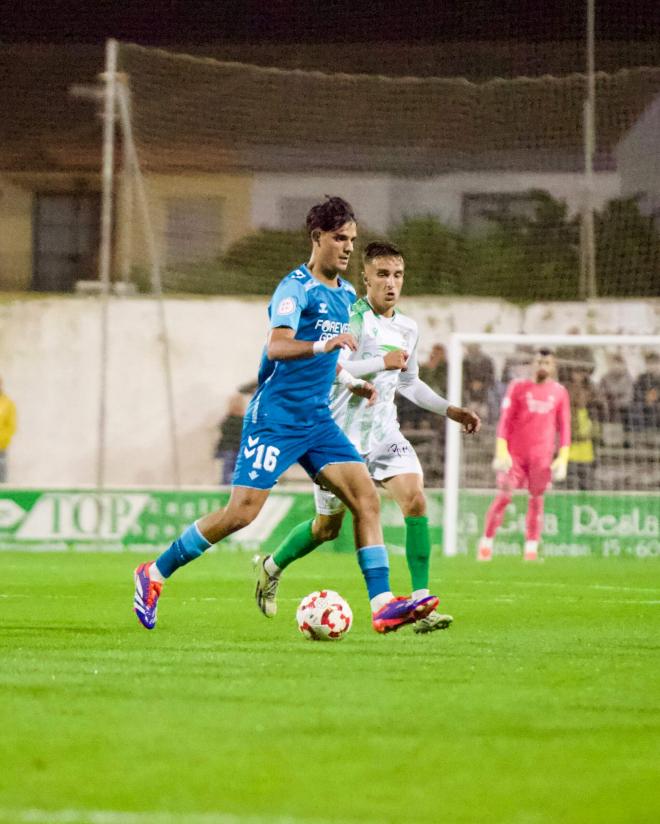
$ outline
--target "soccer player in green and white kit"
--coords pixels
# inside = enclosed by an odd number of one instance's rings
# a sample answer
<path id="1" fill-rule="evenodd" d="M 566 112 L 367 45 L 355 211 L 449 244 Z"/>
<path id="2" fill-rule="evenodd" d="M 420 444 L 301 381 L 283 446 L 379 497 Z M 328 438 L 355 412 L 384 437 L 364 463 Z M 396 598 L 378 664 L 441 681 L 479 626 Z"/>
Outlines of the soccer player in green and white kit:
<path id="1" fill-rule="evenodd" d="M 465 433 L 477 432 L 480 427 L 480 418 L 470 410 L 452 406 L 419 378 L 417 362 L 418 329 L 416 323 L 396 308 L 404 281 L 404 262 L 401 252 L 391 244 L 376 242 L 368 245 L 363 255 L 366 296 L 352 306 L 349 329 L 358 341 L 357 350 L 340 356 L 340 366 L 354 379 L 368 377 L 379 393 L 375 402 L 353 395 L 348 387 L 351 378 L 341 374 L 331 393 L 331 414 L 362 456 L 374 481 L 386 488 L 401 508 L 406 523 L 406 558 L 412 581 L 413 597 L 429 595 L 429 569 L 431 546 L 423 485 L 423 471 L 413 447 L 400 431 L 394 399 L 396 391 L 421 408 L 443 415 L 461 424 Z M 317 517 L 295 527 L 275 552 L 259 562 L 256 595 L 258 607 L 270 618 L 276 613 L 276 593 L 281 573 L 286 566 L 339 534 L 346 507 L 335 495 L 314 484 Z M 423 633 L 448 627 L 453 618 L 434 611 L 415 624 L 415 631 Z"/>

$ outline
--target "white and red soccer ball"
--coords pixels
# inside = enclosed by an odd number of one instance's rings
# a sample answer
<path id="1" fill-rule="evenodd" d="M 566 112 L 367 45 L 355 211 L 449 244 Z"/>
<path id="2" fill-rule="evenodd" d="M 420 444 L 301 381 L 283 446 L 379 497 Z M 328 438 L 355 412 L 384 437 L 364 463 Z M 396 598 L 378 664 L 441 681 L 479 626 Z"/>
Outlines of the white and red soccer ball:
<path id="1" fill-rule="evenodd" d="M 323 641 L 340 640 L 348 633 L 352 625 L 353 617 L 351 609 L 347 601 L 336 592 L 331 590 L 322 590 L 308 595 L 300 602 L 296 614 L 296 618 L 299 630 L 307 639 Z"/>

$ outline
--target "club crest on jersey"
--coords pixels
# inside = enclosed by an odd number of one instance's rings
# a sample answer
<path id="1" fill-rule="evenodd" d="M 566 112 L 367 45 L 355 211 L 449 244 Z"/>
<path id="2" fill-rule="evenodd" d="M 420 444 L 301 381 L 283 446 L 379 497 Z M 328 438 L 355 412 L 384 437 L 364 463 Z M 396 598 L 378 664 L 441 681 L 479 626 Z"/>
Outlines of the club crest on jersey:
<path id="1" fill-rule="evenodd" d="M 291 297 L 286 297 L 281 300 L 277 308 L 277 315 L 287 315 L 291 314 L 295 311 L 296 307 L 296 302 L 295 298 Z"/>

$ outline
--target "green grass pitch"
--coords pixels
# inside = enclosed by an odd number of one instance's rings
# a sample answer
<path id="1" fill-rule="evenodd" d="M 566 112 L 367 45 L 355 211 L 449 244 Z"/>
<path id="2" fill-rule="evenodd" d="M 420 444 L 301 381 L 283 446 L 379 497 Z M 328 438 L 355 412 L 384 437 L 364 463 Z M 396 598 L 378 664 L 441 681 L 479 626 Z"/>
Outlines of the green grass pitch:
<path id="1" fill-rule="evenodd" d="M 404 821 L 536 824 L 563 822 L 660 822 L 660 600 L 657 561 L 554 559 L 535 566 L 505 558 L 484 566 L 465 559 L 434 559 L 434 586 L 456 621 L 450 630 L 419 637 L 408 628 L 380 637 L 370 629 L 367 600 L 354 558 L 320 551 L 288 570 L 280 588 L 279 615 L 269 622 L 254 607 L 251 563 L 247 555 L 217 551 L 178 573 L 166 586 L 156 630 L 145 632 L 131 613 L 133 556 L 2 553 L 0 557 L 0 821 L 116 824 L 178 822 L 185 824 L 313 824 Z M 356 616 L 352 632 L 340 643 L 308 643 L 296 630 L 294 614 L 299 597 L 324 586 L 336 589 L 348 599 Z M 409 586 L 403 558 L 392 558 L 392 580 L 400 592 Z"/>

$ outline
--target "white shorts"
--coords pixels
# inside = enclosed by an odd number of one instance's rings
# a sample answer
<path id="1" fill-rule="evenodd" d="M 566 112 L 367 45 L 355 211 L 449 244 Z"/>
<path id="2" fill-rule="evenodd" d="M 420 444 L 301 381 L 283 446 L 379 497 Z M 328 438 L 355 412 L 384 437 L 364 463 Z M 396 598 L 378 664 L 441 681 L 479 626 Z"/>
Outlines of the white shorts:
<path id="1" fill-rule="evenodd" d="M 363 456 L 370 475 L 374 481 L 378 482 L 403 474 L 414 474 L 423 475 L 423 470 L 413 447 L 401 433 L 397 431 L 367 454 Z M 323 489 L 318 485 L 314 483 L 314 497 L 317 514 L 332 515 L 343 511 L 346 507 L 341 500 L 331 492 Z"/>

